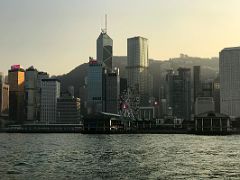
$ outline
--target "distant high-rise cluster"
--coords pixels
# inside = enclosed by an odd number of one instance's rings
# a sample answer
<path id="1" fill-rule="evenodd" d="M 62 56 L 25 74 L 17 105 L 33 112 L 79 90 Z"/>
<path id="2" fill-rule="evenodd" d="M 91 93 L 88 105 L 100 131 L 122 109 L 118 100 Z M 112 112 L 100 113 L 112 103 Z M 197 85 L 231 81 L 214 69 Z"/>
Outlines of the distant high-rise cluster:
<path id="1" fill-rule="evenodd" d="M 118 114 L 119 108 L 120 83 L 119 68 L 112 68 L 112 56 L 113 42 L 112 40 L 105 31 L 102 31 L 97 40 L 97 59 L 89 58 L 88 75 L 87 85 L 88 93 L 88 105 L 87 110 L 89 114 L 100 112 L 105 112 Z"/>
<path id="2" fill-rule="evenodd" d="M 69 87 L 69 92 L 73 93 L 68 99 L 63 91 L 61 95 L 61 84 L 59 80 L 54 78 L 50 78 L 46 72 L 40 72 L 32 66 L 26 69 L 26 70 L 19 65 L 13 65 L 8 72 L 8 84 L 5 83 L 3 76 L 1 73 L 0 90 L 0 94 L 1 116 L 5 114 L 9 114 L 9 120 L 17 124 L 55 124 L 59 123 L 66 124 L 73 124 L 71 123 L 79 124 L 81 120 L 80 111 L 80 99 L 74 97 L 74 89 Z M 72 113 L 76 113 L 73 116 Z"/>
<path id="3" fill-rule="evenodd" d="M 206 69 L 198 65 L 194 66 L 180 66 L 170 62 L 168 68 L 161 68 L 161 64 L 154 64 L 149 60 L 148 47 L 148 39 L 138 36 L 127 39 L 127 57 L 124 67 L 115 67 L 113 60 L 113 41 L 106 30 L 102 30 L 96 41 L 96 59 L 92 57 L 89 58 L 87 75 L 83 86 L 79 87 L 79 98 L 75 96 L 74 87 L 70 86 L 66 91 L 61 90 L 61 83 L 58 78 L 49 77 L 48 73 L 39 71 L 32 66 L 26 69 L 18 65 L 12 65 L 8 72 L 8 78 L 4 77 L 3 73 L 0 73 L 0 116 L 7 116 L 9 113 L 9 120 L 18 124 L 80 124 L 82 116 L 96 115 L 100 112 L 116 117 L 120 115 L 129 119 L 147 121 L 157 120 L 157 122 L 175 122 L 189 121 L 193 120 L 193 116 L 201 117 L 206 113 L 222 113 L 234 117 L 240 117 L 240 95 L 239 91 L 240 87 L 240 73 L 238 68 L 240 64 L 240 48 L 225 48 L 220 53 L 219 74 L 215 74 L 214 78 L 204 78 Z M 188 55 L 181 55 L 180 59 L 189 59 Z M 120 77 L 120 72 L 126 72 L 126 75 Z"/>

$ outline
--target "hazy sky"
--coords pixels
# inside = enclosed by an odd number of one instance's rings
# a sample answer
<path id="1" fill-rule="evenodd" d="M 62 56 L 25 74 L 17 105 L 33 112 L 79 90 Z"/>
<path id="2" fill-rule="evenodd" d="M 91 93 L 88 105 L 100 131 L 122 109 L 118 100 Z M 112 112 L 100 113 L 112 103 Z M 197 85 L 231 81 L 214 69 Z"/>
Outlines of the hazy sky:
<path id="1" fill-rule="evenodd" d="M 127 38 L 135 36 L 143 36 L 149 39 L 149 57 L 162 60 L 178 56 L 181 52 L 193 56 L 209 57 L 218 56 L 218 53 L 222 48 L 230 46 L 239 46 L 240 36 L 240 0 L 0 0 L 0 71 L 6 72 L 12 64 L 20 64 L 26 68 L 33 65 L 40 70 L 47 71 L 52 75 L 65 73 L 82 63 L 87 62 L 89 56 L 96 56 L 96 40 L 104 23 L 104 14 L 108 13 L 108 33 L 112 38 L 114 42 L 114 47 L 113 51 L 114 55 L 127 55 Z"/>

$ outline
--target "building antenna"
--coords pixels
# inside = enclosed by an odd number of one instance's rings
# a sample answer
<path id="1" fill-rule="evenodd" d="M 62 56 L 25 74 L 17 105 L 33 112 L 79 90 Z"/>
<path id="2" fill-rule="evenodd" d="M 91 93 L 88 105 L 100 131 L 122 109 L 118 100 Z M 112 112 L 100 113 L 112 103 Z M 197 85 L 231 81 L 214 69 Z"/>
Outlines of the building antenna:
<path id="1" fill-rule="evenodd" d="M 107 33 L 107 14 L 105 14 L 105 33 Z"/>

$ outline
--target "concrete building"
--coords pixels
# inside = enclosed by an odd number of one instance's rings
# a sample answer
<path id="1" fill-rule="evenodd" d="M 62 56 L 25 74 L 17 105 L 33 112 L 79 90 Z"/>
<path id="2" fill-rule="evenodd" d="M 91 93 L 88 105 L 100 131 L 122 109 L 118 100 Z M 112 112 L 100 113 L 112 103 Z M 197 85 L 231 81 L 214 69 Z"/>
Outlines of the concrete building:
<path id="1" fill-rule="evenodd" d="M 85 85 L 79 88 L 79 97 L 81 101 L 80 106 L 81 106 L 80 108 L 81 114 L 82 116 L 86 116 L 87 114 L 87 104 L 88 106 L 87 101 L 88 103 L 87 99 L 88 101 L 88 95 L 87 91 L 88 93 L 87 89 L 88 90 L 86 85 Z"/>
<path id="2" fill-rule="evenodd" d="M 4 77 L 4 74 L 0 72 L 0 115 L 7 114 L 8 114 L 9 104 L 9 87 L 6 83 L 5 85 Z"/>
<path id="3" fill-rule="evenodd" d="M 201 83 L 201 71 L 200 66 L 194 66 L 193 69 L 193 77 L 194 91 L 193 90 L 194 94 L 194 103 L 196 100 L 196 98 L 201 96 L 201 88 L 202 90 Z"/>
<path id="4" fill-rule="evenodd" d="M 4 83 L 0 83 L 0 115 L 7 115 L 9 110 L 9 85 Z"/>
<path id="5" fill-rule="evenodd" d="M 88 98 L 87 103 L 88 101 L 88 114 L 99 112 L 101 112 L 104 110 L 105 104 L 104 99 L 105 99 L 104 95 L 105 89 L 104 90 L 105 85 L 103 81 L 104 71 L 104 70 L 101 63 L 98 62 L 98 61 L 91 58 L 89 59 L 88 74 L 88 83 L 87 81 Z"/>
<path id="6" fill-rule="evenodd" d="M 0 72 L 0 84 L 1 84 L 5 83 L 4 78 L 4 73 Z"/>
<path id="7" fill-rule="evenodd" d="M 212 111 L 214 112 L 215 110 L 215 105 L 213 97 L 197 97 L 195 103 L 195 115 L 196 115 L 207 112 Z"/>
<path id="8" fill-rule="evenodd" d="M 36 112 L 37 116 L 36 118 L 36 122 L 40 121 L 41 107 L 41 91 L 42 83 L 42 79 L 47 79 L 49 78 L 49 74 L 48 74 L 45 72 L 38 72 L 37 82 L 37 86 L 36 99 L 36 108 L 37 106 Z"/>
<path id="9" fill-rule="evenodd" d="M 213 97 L 213 92 L 214 84 L 212 79 L 207 79 L 209 80 L 206 80 L 202 82 L 202 85 L 201 92 L 202 90 L 201 97 Z"/>
<path id="10" fill-rule="evenodd" d="M 219 82 L 220 80 L 218 75 L 217 77 L 213 82 L 213 96 L 215 104 L 215 111 L 216 113 L 220 113 L 220 82 Z"/>
<path id="11" fill-rule="evenodd" d="M 28 68 L 25 73 L 25 95 L 26 119 L 25 123 L 32 123 L 36 122 L 40 120 L 40 107 L 41 89 L 41 83 L 42 79 L 46 79 L 50 77 L 49 76 L 48 74 L 44 72 L 40 72 L 32 66 Z"/>
<path id="12" fill-rule="evenodd" d="M 107 30 L 102 30 L 102 31 L 97 40 L 97 60 L 99 63 L 103 65 L 103 67 L 109 71 L 113 70 L 112 69 L 112 65 L 113 45 L 113 41 L 108 35 L 106 31 Z"/>
<path id="13" fill-rule="evenodd" d="M 25 97 L 26 115 L 26 123 L 31 123 L 36 120 L 37 116 L 37 105 L 36 101 L 37 85 L 38 71 L 32 66 L 28 68 L 25 73 Z"/>
<path id="14" fill-rule="evenodd" d="M 24 90 L 25 76 L 25 72 L 23 68 L 19 65 L 13 65 L 9 71 L 8 72 L 9 93 L 9 119 L 13 121 L 18 124 L 22 124 L 25 118 L 24 107 Z"/>
<path id="15" fill-rule="evenodd" d="M 41 92 L 41 105 L 40 118 L 40 122 L 42 123 L 51 124 L 56 123 L 57 117 L 57 100 L 60 96 L 60 84 L 59 80 L 55 79 L 42 79 Z"/>
<path id="16" fill-rule="evenodd" d="M 118 114 L 119 110 L 119 105 L 120 87 L 120 82 L 119 69 L 116 69 L 115 72 L 109 72 L 105 74 L 106 82 L 106 89 L 105 87 L 106 93 L 106 99 L 105 103 L 106 107 L 105 108 L 105 112 L 109 113 Z"/>
<path id="17" fill-rule="evenodd" d="M 240 116 L 240 77 L 240 73 L 239 69 L 240 65 L 240 47 L 236 47 L 232 48 L 226 48 L 221 51 L 219 55 L 220 55 L 219 63 L 220 87 L 220 105 L 221 113 L 229 115 L 229 116 L 238 117 Z"/>
<path id="18" fill-rule="evenodd" d="M 62 94 L 60 98 L 58 98 L 57 103 L 57 122 L 55 123 L 64 124 L 79 124 L 80 122 L 80 100 L 79 98 L 75 98 L 73 94 L 68 90 L 68 92 Z"/>
<path id="19" fill-rule="evenodd" d="M 140 37 L 132 37 L 134 38 L 129 38 L 127 41 L 127 59 L 128 81 L 128 86 L 131 88 L 135 89 L 139 92 L 140 100 L 140 105 L 143 106 L 147 106 L 150 95 L 150 90 L 152 89 L 150 80 L 148 79 L 150 78 L 149 73 L 149 69 L 148 48 L 148 41 L 146 38 Z"/>
<path id="20" fill-rule="evenodd" d="M 176 74 L 172 71 L 169 71 L 166 76 L 166 82 L 167 106 L 172 108 L 173 114 L 173 116 L 177 116 L 175 117 L 180 118 L 187 120 L 191 120 L 191 82 L 190 84 L 191 78 L 191 73 L 190 69 L 186 68 L 179 68 L 178 70 L 178 74 Z"/>
<path id="21" fill-rule="evenodd" d="M 165 99 L 160 99 L 159 110 L 159 112 L 160 110 L 159 115 L 161 118 L 167 115 L 167 100 Z"/>

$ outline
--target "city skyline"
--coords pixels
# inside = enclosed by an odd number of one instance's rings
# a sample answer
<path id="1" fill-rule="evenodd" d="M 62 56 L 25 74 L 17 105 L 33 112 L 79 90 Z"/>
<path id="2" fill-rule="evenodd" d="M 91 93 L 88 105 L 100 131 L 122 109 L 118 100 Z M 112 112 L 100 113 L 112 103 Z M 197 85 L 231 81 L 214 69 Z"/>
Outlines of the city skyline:
<path id="1" fill-rule="evenodd" d="M 168 60 L 169 58 L 176 57 L 181 53 L 188 54 L 192 56 L 209 57 L 217 57 L 220 50 L 224 47 L 228 47 L 237 46 L 240 38 L 238 20 L 240 13 L 238 9 L 240 2 L 233 0 L 224 0 L 220 2 L 215 0 L 209 2 L 205 0 L 193 2 L 189 0 L 175 1 L 177 0 L 165 1 L 150 0 L 146 6 L 145 1 L 115 1 L 105 0 L 96 2 L 94 1 L 34 1 L 24 0 L 20 2 L 15 0 L 11 1 L 4 0 L 0 2 L 0 23 L 3 25 L 0 31 L 1 36 L 0 47 L 0 57 L 4 62 L 1 66 L 0 70 L 7 74 L 7 69 L 13 64 L 21 64 L 25 69 L 32 65 L 38 69 L 47 71 L 52 75 L 60 75 L 68 72 L 80 64 L 88 62 L 88 57 L 96 54 L 95 41 L 104 25 L 104 14 L 108 13 L 108 34 L 112 37 L 114 44 L 113 55 L 118 56 L 126 56 L 127 52 L 127 38 L 137 36 L 142 36 L 149 39 L 149 57 L 161 60 Z"/>

